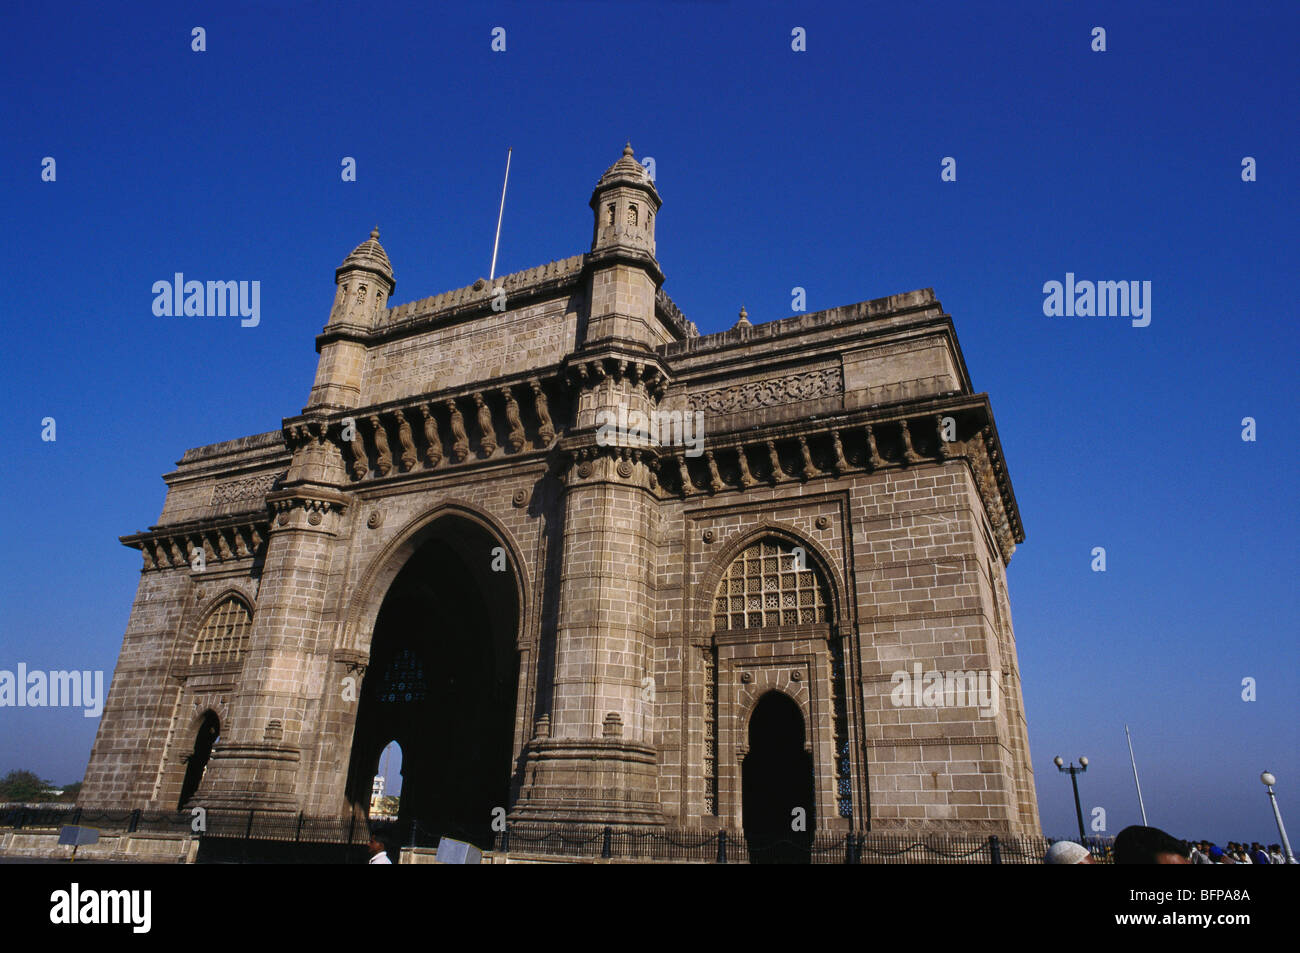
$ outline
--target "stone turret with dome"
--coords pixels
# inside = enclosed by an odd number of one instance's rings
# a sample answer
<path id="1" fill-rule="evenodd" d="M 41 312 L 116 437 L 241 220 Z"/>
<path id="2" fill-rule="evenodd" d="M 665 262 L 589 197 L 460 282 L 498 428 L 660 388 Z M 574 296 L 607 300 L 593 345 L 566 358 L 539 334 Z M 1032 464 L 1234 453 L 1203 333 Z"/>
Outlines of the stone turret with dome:
<path id="1" fill-rule="evenodd" d="M 663 203 L 646 169 L 634 158 L 634 151 L 629 141 L 618 160 L 606 170 L 597 183 L 589 203 L 594 213 L 592 252 L 618 247 L 631 248 L 647 252 L 653 258 L 655 254 L 655 217 Z"/>
<path id="2" fill-rule="evenodd" d="M 330 340 L 317 344 L 321 356 L 308 408 L 354 407 L 360 396 L 360 375 L 366 352 L 365 336 L 378 325 L 388 306 L 395 284 L 391 263 L 379 240 L 379 230 L 377 224 L 366 239 L 350 253 L 336 270 L 336 295 L 325 330 L 332 335 Z"/>
<path id="3" fill-rule="evenodd" d="M 379 240 L 379 230 L 377 224 L 371 231 L 368 239 L 357 246 L 347 257 L 336 271 L 336 280 L 342 280 L 343 273 L 349 271 L 368 271 L 386 280 L 389 286 L 388 291 L 390 297 L 394 283 L 394 273 L 389 259 Z"/>

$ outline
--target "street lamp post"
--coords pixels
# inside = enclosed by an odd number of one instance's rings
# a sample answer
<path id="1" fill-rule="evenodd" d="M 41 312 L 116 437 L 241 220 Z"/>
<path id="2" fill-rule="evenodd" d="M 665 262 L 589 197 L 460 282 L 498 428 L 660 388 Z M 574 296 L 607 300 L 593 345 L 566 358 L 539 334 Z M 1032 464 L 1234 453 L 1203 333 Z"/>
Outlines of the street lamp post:
<path id="1" fill-rule="evenodd" d="M 1288 864 L 1296 864 L 1297 862 L 1290 845 L 1273 789 L 1276 779 L 1270 772 L 1266 771 L 1261 774 L 1260 779 L 1266 786 L 1286 857 Z"/>
<path id="2" fill-rule="evenodd" d="M 1080 757 L 1078 768 L 1072 761 L 1067 769 L 1062 758 L 1058 755 L 1054 760 L 1055 764 L 1062 773 L 1069 773 L 1072 781 L 1077 820 L 1078 824 L 1080 843 L 1084 844 L 1086 837 L 1077 780 L 1077 774 L 1086 772 L 1089 762 L 1086 757 Z"/>

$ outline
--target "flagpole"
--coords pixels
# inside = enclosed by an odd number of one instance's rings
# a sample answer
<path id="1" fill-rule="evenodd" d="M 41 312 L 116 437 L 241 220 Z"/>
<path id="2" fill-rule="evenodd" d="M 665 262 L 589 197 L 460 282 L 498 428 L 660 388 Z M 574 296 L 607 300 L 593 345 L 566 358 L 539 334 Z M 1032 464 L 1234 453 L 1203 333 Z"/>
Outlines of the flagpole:
<path id="1" fill-rule="evenodd" d="M 1143 826 L 1148 826 L 1147 819 L 1140 786 L 1131 740 L 1131 736 L 1127 724 L 1125 724 L 1125 729 L 1135 781 L 1142 819 Z"/>
<path id="2" fill-rule="evenodd" d="M 500 204 L 499 213 L 493 252 L 489 280 L 494 280 L 501 226 L 504 208 L 504 203 L 509 172 L 512 148 L 508 148 L 507 162 L 505 176 Z"/>

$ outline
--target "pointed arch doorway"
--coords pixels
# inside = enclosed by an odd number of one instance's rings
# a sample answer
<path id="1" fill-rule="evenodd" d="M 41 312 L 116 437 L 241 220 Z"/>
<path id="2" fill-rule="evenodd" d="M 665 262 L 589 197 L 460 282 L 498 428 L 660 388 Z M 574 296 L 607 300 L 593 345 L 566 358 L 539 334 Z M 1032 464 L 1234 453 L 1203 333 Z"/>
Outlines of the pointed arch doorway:
<path id="1" fill-rule="evenodd" d="M 196 735 L 193 749 L 186 759 L 186 772 L 176 809 L 181 810 L 197 791 L 205 772 L 214 746 L 220 736 L 220 722 L 218 716 L 209 709 L 203 713 Z"/>
<path id="2" fill-rule="evenodd" d="M 400 804 L 397 823 L 404 839 L 423 843 L 447 836 L 490 847 L 494 809 L 509 809 L 514 749 L 519 660 L 517 642 L 519 599 L 513 572 L 498 541 L 478 522 L 451 514 L 432 523 L 390 585 L 376 617 L 367 671 L 362 686 L 349 770 L 348 798 L 357 810 L 367 810 L 383 748 L 395 740 L 402 751 Z"/>
<path id="3" fill-rule="evenodd" d="M 804 719 L 799 707 L 787 694 L 773 690 L 761 696 L 750 715 L 748 730 L 748 750 L 742 765 L 742 801 L 744 834 L 752 863 L 809 863 L 812 833 L 816 828 L 813 766 L 811 756 L 805 747 L 806 738 Z"/>

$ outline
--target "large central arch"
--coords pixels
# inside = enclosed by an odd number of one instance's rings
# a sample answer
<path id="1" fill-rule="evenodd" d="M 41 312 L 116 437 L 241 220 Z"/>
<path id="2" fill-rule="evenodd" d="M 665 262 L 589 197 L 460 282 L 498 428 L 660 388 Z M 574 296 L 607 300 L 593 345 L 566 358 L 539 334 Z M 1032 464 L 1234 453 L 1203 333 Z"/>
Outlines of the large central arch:
<path id="1" fill-rule="evenodd" d="M 399 823 L 407 830 L 417 822 L 421 841 L 447 836 L 489 846 L 494 809 L 509 807 L 519 670 L 520 589 L 514 562 L 485 522 L 456 511 L 446 511 L 405 539 L 384 575 L 391 578 L 376 612 L 354 731 L 347 787 L 348 800 L 364 811 L 383 747 L 396 739 L 403 753 Z"/>

